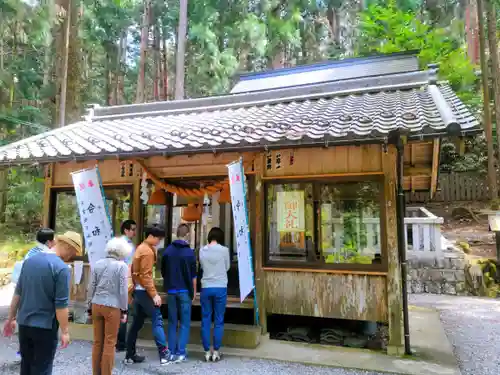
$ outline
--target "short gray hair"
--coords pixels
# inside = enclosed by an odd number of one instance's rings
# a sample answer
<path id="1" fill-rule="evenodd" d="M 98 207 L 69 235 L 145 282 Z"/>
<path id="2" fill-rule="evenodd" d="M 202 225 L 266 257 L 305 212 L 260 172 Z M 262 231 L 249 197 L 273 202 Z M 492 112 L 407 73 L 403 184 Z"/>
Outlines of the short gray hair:
<path id="1" fill-rule="evenodd" d="M 115 237 L 108 241 L 106 245 L 106 252 L 107 256 L 111 256 L 123 260 L 127 258 L 131 255 L 133 249 L 130 243 L 125 239 L 121 237 Z"/>

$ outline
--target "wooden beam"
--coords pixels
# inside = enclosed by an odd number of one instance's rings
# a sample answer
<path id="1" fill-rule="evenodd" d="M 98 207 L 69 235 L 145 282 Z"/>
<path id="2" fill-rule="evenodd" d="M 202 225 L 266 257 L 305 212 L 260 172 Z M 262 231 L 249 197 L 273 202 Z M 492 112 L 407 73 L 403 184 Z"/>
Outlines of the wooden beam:
<path id="1" fill-rule="evenodd" d="M 415 145 L 416 144 L 412 143 L 410 145 L 410 163 L 413 167 L 414 166 L 416 162 L 415 160 L 416 158 Z"/>
<path id="2" fill-rule="evenodd" d="M 49 227 L 50 223 L 50 216 L 49 218 L 50 213 L 51 201 L 52 196 L 51 191 L 54 179 L 54 164 L 52 163 L 45 166 L 45 181 L 44 185 L 43 218 L 43 227 Z"/>
<path id="3" fill-rule="evenodd" d="M 439 168 L 439 164 L 440 144 L 440 140 L 441 139 L 437 138 L 434 141 L 433 146 L 433 150 L 431 176 L 430 198 L 432 199 L 437 189 L 437 183 Z"/>
<path id="4" fill-rule="evenodd" d="M 264 201 L 265 193 L 262 181 L 262 176 L 265 164 L 265 155 L 261 154 L 255 161 L 255 168 L 254 187 L 253 191 L 255 196 L 253 209 L 254 213 L 253 217 L 254 223 L 253 229 L 255 232 L 254 257 L 255 261 L 255 278 L 258 308 L 259 310 L 259 321 L 263 334 L 267 334 L 267 311 L 265 302 L 266 290 L 265 274 L 263 270 L 264 258 L 264 250 L 265 246 L 264 241 L 267 239 L 263 236 L 265 225 L 265 209 L 266 209 Z"/>
<path id="5" fill-rule="evenodd" d="M 431 176 L 432 174 L 432 167 L 428 166 L 417 166 L 413 167 L 405 167 L 403 173 L 404 177 L 409 176 L 426 175 Z"/>
<path id="6" fill-rule="evenodd" d="M 385 237 L 382 233 L 382 238 L 385 239 L 384 249 L 387 253 L 388 270 L 387 281 L 387 294 L 389 333 L 388 350 L 389 353 L 403 353 L 403 326 L 402 297 L 401 282 L 402 278 L 398 252 L 397 214 L 396 211 L 396 198 L 397 176 L 396 172 L 397 158 L 397 151 L 395 146 L 390 145 L 386 153 L 383 154 L 383 168 L 385 176 L 384 194 L 385 210 L 385 214 L 382 218 L 385 224 L 383 227 L 387 233 Z"/>
<path id="7" fill-rule="evenodd" d="M 348 177 L 352 177 L 375 176 L 382 176 L 383 172 L 359 172 L 354 173 L 346 173 L 324 174 L 298 175 L 294 176 L 295 175 L 285 176 L 271 176 L 261 177 L 262 180 L 286 180 L 284 179 L 296 180 L 320 178 L 327 178 Z"/>
<path id="8" fill-rule="evenodd" d="M 356 271 L 346 270 L 324 269 L 317 269 L 295 268 L 281 268 L 267 267 L 263 267 L 263 271 L 282 272 L 295 272 L 318 273 L 334 274 L 351 275 L 355 275 L 378 276 L 387 276 L 387 272 L 369 271 Z"/>

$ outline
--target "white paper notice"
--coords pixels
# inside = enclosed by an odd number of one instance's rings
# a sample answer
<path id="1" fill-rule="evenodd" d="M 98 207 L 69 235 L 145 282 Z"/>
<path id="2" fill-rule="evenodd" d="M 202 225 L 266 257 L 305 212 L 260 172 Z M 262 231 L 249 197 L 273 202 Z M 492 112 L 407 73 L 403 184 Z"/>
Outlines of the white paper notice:
<path id="1" fill-rule="evenodd" d="M 85 240 L 85 245 L 91 267 L 93 267 L 97 261 L 104 257 L 106 244 L 113 236 L 111 224 L 108 215 L 103 195 L 97 168 L 95 168 L 72 173 L 72 177 L 75 189 L 82 227 Z"/>
<path id="2" fill-rule="evenodd" d="M 73 269 L 74 271 L 74 285 L 77 285 L 81 283 L 81 281 L 83 273 L 83 261 L 74 261 Z"/>
<path id="3" fill-rule="evenodd" d="M 248 214 L 246 202 L 246 195 L 243 166 L 241 160 L 228 166 L 228 171 L 230 186 L 230 190 L 235 232 L 238 260 L 240 297 L 241 303 L 249 295 L 254 288 L 254 280 L 252 260 L 252 255 L 248 222 Z"/>

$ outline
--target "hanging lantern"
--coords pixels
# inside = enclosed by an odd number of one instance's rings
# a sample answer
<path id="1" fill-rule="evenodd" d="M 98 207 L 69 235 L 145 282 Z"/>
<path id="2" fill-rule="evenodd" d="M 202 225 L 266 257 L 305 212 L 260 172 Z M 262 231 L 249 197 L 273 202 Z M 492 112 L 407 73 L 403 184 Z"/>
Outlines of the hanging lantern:
<path id="1" fill-rule="evenodd" d="M 203 206 L 202 201 L 197 204 L 193 203 L 189 203 L 187 207 L 183 208 L 182 213 L 182 220 L 186 222 L 194 222 L 200 220 L 202 216 L 202 212 Z"/>
<path id="2" fill-rule="evenodd" d="M 166 195 L 164 191 L 160 188 L 155 188 L 155 190 L 151 195 L 148 202 L 148 205 L 166 205 Z"/>
<path id="3" fill-rule="evenodd" d="M 225 184 L 223 188 L 220 192 L 219 201 L 219 203 L 230 203 L 231 201 L 229 184 Z"/>

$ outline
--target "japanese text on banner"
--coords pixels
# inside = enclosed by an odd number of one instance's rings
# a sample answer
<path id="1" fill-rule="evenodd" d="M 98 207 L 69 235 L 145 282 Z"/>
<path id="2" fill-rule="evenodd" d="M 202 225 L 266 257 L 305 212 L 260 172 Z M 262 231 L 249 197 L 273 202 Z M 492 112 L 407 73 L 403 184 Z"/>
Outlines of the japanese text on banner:
<path id="1" fill-rule="evenodd" d="M 82 225 L 86 251 L 88 255 L 91 268 L 96 262 L 104 257 L 106 244 L 113 235 L 112 228 L 107 211 L 101 185 L 97 167 L 95 168 L 72 173 L 72 177 L 74 185 L 80 217 L 80 220 Z"/>
<path id="2" fill-rule="evenodd" d="M 249 295 L 254 288 L 254 281 L 251 250 L 250 237 L 248 222 L 248 215 L 246 203 L 246 199 L 243 168 L 241 161 L 229 165 L 228 170 L 232 208 L 233 214 L 238 260 L 239 283 L 240 291 L 240 297 L 241 303 Z"/>

